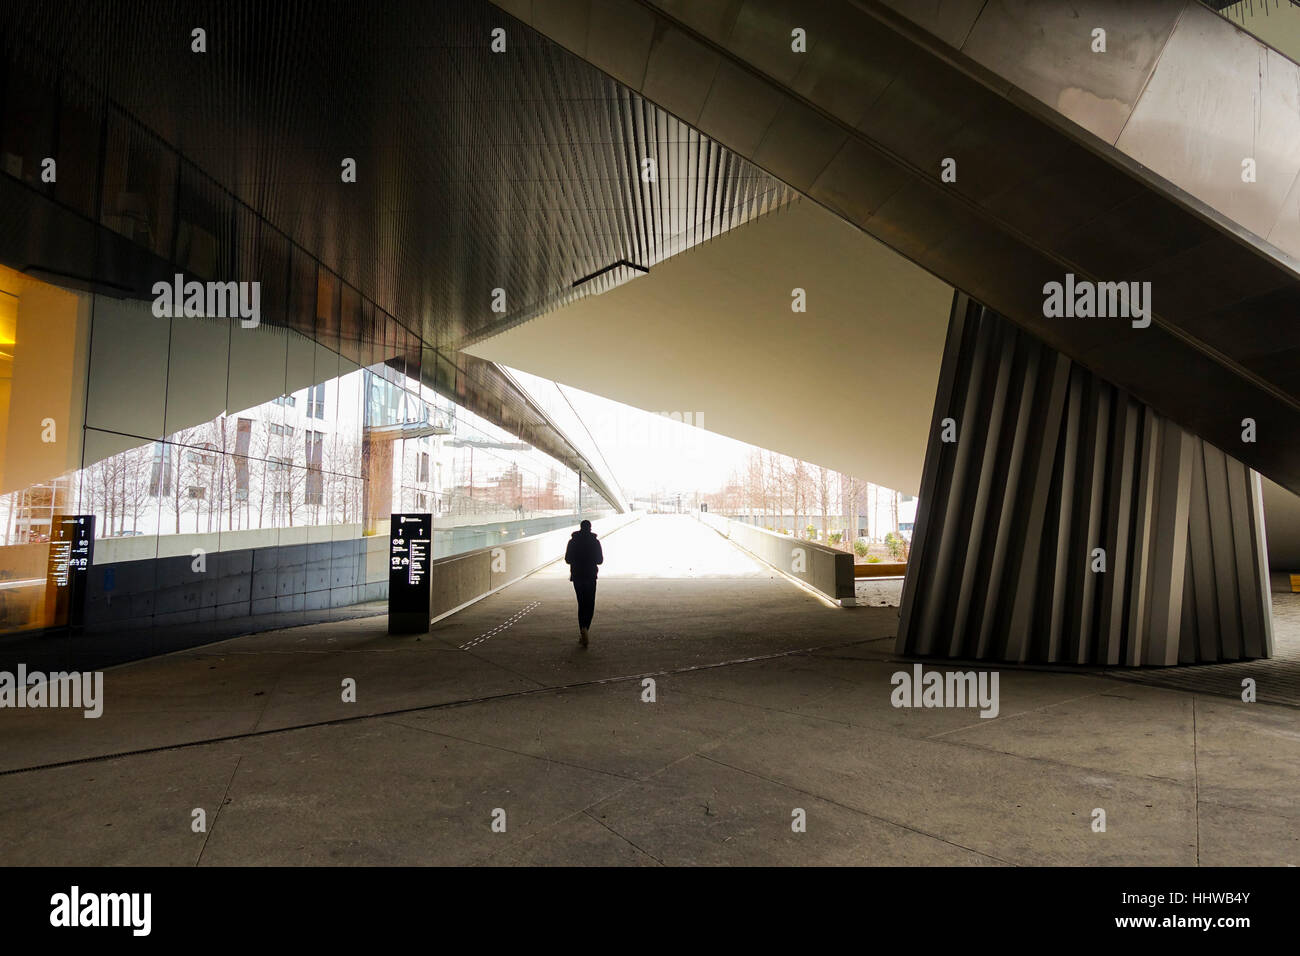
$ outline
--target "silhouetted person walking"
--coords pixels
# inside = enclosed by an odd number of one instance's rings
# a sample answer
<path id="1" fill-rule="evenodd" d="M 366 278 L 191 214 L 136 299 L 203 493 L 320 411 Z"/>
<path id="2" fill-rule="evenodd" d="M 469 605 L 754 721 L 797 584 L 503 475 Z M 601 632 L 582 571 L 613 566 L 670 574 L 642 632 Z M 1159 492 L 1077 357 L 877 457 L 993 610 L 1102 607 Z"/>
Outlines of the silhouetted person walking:
<path id="1" fill-rule="evenodd" d="M 594 611 L 598 566 L 603 563 L 603 551 L 597 537 L 591 530 L 590 520 L 583 520 L 580 524 L 580 530 L 573 533 L 566 549 L 565 560 L 571 569 L 570 578 L 577 596 L 580 633 L 579 643 L 583 647 L 588 646 L 588 633 Z"/>

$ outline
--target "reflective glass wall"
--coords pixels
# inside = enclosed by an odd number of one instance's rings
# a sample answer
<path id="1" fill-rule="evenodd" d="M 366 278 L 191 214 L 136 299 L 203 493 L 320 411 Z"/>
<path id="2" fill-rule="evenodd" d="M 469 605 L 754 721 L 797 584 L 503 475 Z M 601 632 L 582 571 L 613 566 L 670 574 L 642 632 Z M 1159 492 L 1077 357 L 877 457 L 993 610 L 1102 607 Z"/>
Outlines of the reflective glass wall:
<path id="1" fill-rule="evenodd" d="M 270 615 L 263 627 L 345 613 L 386 596 L 388 515 L 399 509 L 433 513 L 436 555 L 452 554 L 573 523 L 582 514 L 610 510 L 575 471 L 469 410 L 475 407 L 507 420 L 501 398 L 484 395 L 464 370 L 352 285 L 222 187 L 186 156 L 77 79 L 16 55 L 0 67 L 0 635 L 60 623 L 45 586 L 59 516 L 94 515 L 95 527 L 86 583 L 86 627 L 123 630 L 161 624 L 200 625 Z"/>
<path id="2" fill-rule="evenodd" d="M 0 266 L 0 407 L 4 414 L 3 490 L 0 494 L 0 603 L 6 632 L 46 625 L 44 594 L 52 525 L 61 514 L 95 516 L 86 623 L 90 627 L 199 622 L 272 614 L 281 622 L 332 608 L 350 608 L 386 597 L 387 521 L 394 510 L 433 513 L 436 556 L 444 556 L 575 523 L 579 514 L 607 512 L 609 506 L 566 466 L 424 384 L 393 361 L 362 365 L 290 328 L 194 316 L 158 316 L 152 303 L 64 289 Z"/>

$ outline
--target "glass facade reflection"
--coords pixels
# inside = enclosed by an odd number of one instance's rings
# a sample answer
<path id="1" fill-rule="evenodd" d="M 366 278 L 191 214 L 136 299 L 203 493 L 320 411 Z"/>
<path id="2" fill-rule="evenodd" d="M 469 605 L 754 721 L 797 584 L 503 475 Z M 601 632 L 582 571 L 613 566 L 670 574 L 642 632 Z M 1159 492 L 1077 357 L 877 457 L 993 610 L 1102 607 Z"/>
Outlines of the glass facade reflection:
<path id="1" fill-rule="evenodd" d="M 158 318 L 147 303 L 70 290 L 0 267 L 0 327 L 5 468 L 0 503 L 0 627 L 9 632 L 45 626 L 45 574 L 52 524 L 62 514 L 95 515 L 94 565 L 90 573 L 87 625 L 133 626 L 349 607 L 386 596 L 386 530 L 392 511 L 410 510 L 434 514 L 434 556 L 449 555 L 574 523 L 575 516 L 609 508 L 566 466 L 407 374 L 403 362 L 355 363 L 295 329 L 197 317 Z"/>
<path id="2" fill-rule="evenodd" d="M 0 264 L 0 635 L 58 624 L 44 604 L 51 539 L 61 515 L 95 515 L 94 553 L 86 585 L 86 627 L 125 629 L 275 615 L 274 626 L 380 599 L 387 593 L 386 531 L 392 510 L 430 511 L 435 517 L 434 556 L 449 555 L 569 524 L 575 517 L 611 509 L 577 472 L 471 410 L 508 423 L 526 414 L 427 342 L 378 303 L 394 308 L 395 296 L 368 264 L 351 263 L 366 294 L 273 224 L 109 98 L 68 73 L 52 74 L 23 57 L 7 59 L 0 74 Z M 251 323 L 197 306 L 159 310 L 149 291 L 177 276 L 201 284 L 257 289 L 260 312 Z M 551 453 L 568 455 L 563 436 L 542 435 Z M 56 156 L 58 176 L 45 175 Z"/>

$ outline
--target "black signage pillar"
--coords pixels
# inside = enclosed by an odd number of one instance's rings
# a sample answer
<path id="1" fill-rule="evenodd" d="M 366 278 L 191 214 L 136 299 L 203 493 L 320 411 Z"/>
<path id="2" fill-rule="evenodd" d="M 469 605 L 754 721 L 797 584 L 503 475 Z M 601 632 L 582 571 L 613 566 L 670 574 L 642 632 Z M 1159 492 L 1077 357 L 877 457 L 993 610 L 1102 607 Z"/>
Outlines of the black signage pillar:
<path id="1" fill-rule="evenodd" d="M 389 617 L 388 633 L 393 634 L 428 632 L 430 624 L 430 561 L 432 534 L 432 514 L 391 514 L 390 547 Z"/>
<path id="2" fill-rule="evenodd" d="M 55 515 L 51 525 L 50 546 L 47 570 L 46 598 L 47 626 L 53 628 L 81 628 L 84 623 L 84 609 L 88 578 L 93 559 L 95 515 Z"/>

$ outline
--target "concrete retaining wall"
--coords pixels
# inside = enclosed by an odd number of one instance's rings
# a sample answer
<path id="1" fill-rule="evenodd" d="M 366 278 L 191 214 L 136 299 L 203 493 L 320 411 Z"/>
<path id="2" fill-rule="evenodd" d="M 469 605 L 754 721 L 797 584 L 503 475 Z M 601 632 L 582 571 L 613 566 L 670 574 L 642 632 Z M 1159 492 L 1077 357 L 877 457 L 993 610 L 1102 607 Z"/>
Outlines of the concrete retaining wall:
<path id="1" fill-rule="evenodd" d="M 569 538 L 578 525 L 576 520 L 564 528 L 437 560 L 431 563 L 431 619 L 436 621 L 485 597 L 558 559 L 562 559 Z M 639 517 L 639 512 L 593 519 L 592 528 L 599 535 L 607 534 Z"/>
<path id="2" fill-rule="evenodd" d="M 206 553 L 204 571 L 196 572 L 190 553 L 144 560 L 102 562 L 97 559 L 88 577 L 85 613 L 86 631 L 131 630 L 143 628 L 183 626 L 239 618 L 257 618 L 344 607 L 387 598 L 387 536 L 369 536 Z M 295 621 L 292 617 L 259 625 L 257 629 L 286 625 Z"/>
<path id="3" fill-rule="evenodd" d="M 802 583 L 843 606 L 855 605 L 854 555 L 813 542 L 797 539 L 707 512 L 698 512 L 696 517 L 765 563 Z"/>

